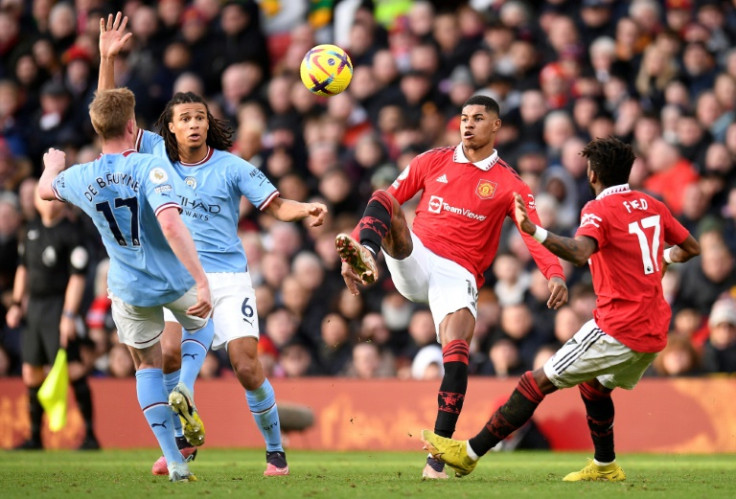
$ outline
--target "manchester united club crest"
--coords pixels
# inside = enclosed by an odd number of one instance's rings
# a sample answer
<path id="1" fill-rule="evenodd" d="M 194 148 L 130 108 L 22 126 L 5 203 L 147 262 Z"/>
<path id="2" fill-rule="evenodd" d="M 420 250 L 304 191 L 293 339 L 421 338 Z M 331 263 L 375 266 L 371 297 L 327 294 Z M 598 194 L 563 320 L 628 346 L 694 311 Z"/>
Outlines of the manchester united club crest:
<path id="1" fill-rule="evenodd" d="M 482 199 L 490 199 L 494 196 L 497 185 L 496 183 L 485 179 L 480 179 L 476 189 L 476 194 Z"/>

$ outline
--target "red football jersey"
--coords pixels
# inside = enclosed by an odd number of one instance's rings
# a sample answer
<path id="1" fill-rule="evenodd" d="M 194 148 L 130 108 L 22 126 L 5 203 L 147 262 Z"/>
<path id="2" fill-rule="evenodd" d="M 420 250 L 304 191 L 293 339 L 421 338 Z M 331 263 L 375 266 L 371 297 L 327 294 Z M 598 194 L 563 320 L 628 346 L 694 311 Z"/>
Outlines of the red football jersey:
<path id="1" fill-rule="evenodd" d="M 690 234 L 674 217 L 663 203 L 644 193 L 630 190 L 628 184 L 608 188 L 599 194 L 596 199 L 586 204 L 581 213 L 581 223 L 576 234 L 593 238 L 598 242 L 598 251 L 591 256 L 589 263 L 597 297 L 594 315 L 597 324 L 602 330 L 633 350 L 640 352 L 659 352 L 666 346 L 671 310 L 663 295 L 661 280 L 661 273 L 665 243 L 672 245 L 681 244 Z"/>
<path id="2" fill-rule="evenodd" d="M 448 147 L 431 150 L 416 157 L 387 190 L 402 204 L 413 197 L 417 192 L 422 191 L 412 229 L 426 247 L 436 254 L 459 264 L 475 275 L 479 288 L 484 282 L 483 274 L 495 257 L 504 220 L 508 216 L 514 219 L 514 191 L 526 198 L 530 217 L 535 223 L 540 224 L 531 191 L 514 170 L 499 158 L 496 151 L 488 158 L 474 164 L 467 160 L 460 145 L 455 148 Z M 564 279 L 564 275 L 558 259 L 530 236 L 522 234 L 537 265 L 547 278 L 558 276 Z"/>

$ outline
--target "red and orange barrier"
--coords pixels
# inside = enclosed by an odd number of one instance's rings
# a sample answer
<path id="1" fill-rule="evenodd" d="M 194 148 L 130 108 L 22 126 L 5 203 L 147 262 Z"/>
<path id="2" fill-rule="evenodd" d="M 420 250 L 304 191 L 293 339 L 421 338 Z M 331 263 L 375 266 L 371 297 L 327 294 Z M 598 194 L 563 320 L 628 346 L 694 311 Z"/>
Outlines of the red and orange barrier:
<path id="1" fill-rule="evenodd" d="M 272 380 L 279 402 L 303 405 L 314 411 L 315 424 L 307 430 L 287 435 L 289 448 L 328 450 L 421 450 L 418 434 L 422 428 L 432 428 L 436 411 L 437 382 L 386 380 L 367 381 L 333 378 L 306 378 L 291 380 Z M 645 379 L 632 391 L 617 390 L 614 394 L 616 409 L 615 435 L 617 452 L 657 452 L 692 453 L 736 452 L 736 378 L 689 378 L 685 379 Z M 196 402 L 207 429 L 207 447 L 262 447 L 263 443 L 248 410 L 243 390 L 233 377 L 196 383 Z M 138 448 L 156 446 L 138 406 L 134 380 L 96 379 L 90 381 L 94 400 L 97 434 L 103 448 Z M 582 402 L 575 388 L 549 395 L 535 414 L 535 420 L 548 437 L 554 450 L 592 450 Z M 516 383 L 516 379 L 471 378 L 464 408 L 458 424 L 456 436 L 466 438 L 473 435 L 486 421 L 499 400 L 509 395 Z M 28 433 L 27 393 L 20 379 L 0 379 L 0 448 L 9 448 L 21 442 Z M 61 432 L 44 431 L 44 441 L 48 448 L 74 448 L 82 438 L 84 422 L 72 400 L 67 425 Z"/>

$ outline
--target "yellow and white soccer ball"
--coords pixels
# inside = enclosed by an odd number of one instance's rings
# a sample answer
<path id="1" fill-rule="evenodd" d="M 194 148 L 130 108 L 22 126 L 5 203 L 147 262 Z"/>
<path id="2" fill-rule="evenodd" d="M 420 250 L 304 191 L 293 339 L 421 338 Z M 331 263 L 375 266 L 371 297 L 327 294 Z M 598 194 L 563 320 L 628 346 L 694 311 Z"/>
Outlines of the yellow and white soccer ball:
<path id="1" fill-rule="evenodd" d="M 341 48 L 335 45 L 327 44 L 321 44 L 310 49 L 304 57 L 300 67 L 300 76 L 306 88 L 316 95 L 327 97 L 338 94 L 347 88 L 352 78 L 353 66 L 348 54 Z"/>

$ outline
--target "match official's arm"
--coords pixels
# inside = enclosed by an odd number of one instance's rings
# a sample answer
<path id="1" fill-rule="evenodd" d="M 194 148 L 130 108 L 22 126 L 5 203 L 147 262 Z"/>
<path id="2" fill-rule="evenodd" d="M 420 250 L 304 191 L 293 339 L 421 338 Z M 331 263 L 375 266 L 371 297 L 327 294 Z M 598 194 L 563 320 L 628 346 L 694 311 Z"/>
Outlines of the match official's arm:
<path id="1" fill-rule="evenodd" d="M 196 282 L 198 302 L 188 309 L 186 313 L 199 317 L 207 317 L 211 311 L 212 307 L 210 290 L 206 274 L 201 264 L 191 235 L 181 218 L 178 208 L 171 207 L 162 210 L 157 214 L 157 219 L 166 238 L 173 252 L 193 277 Z"/>
<path id="2" fill-rule="evenodd" d="M 26 292 L 27 280 L 27 273 L 25 265 L 19 265 L 16 270 L 15 278 L 12 293 L 12 302 L 6 314 L 6 324 L 11 328 L 17 328 L 20 324 L 24 313 L 23 310 L 23 300 Z"/>
<path id="3" fill-rule="evenodd" d="M 71 274 L 66 288 L 62 314 L 59 325 L 60 337 L 60 345 L 65 348 L 68 346 L 68 342 L 76 337 L 76 318 L 81 304 L 86 282 L 84 274 Z"/>

